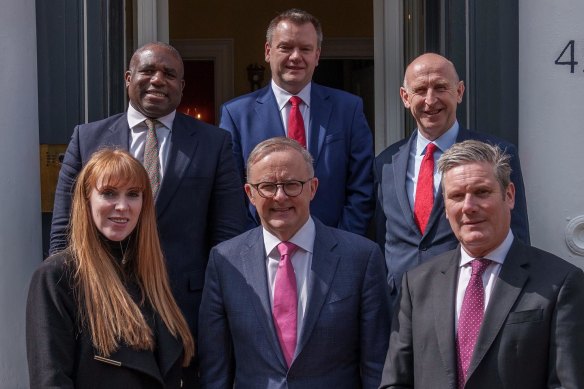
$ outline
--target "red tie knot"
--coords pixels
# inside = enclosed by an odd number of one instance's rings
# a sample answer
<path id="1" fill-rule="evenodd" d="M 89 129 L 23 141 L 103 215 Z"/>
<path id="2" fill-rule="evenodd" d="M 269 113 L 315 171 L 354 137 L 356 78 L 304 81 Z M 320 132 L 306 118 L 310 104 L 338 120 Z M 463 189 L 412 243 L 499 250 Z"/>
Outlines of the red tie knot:
<path id="1" fill-rule="evenodd" d="M 298 247 L 298 246 L 291 242 L 280 242 L 277 247 L 279 252 L 281 256 L 285 256 L 286 255 L 291 256 L 295 252 Z"/>
<path id="2" fill-rule="evenodd" d="M 434 153 L 437 149 L 437 146 L 433 143 L 429 143 L 426 148 L 425 157 L 423 158 L 430 158 L 432 155 L 432 158 Z"/>
<path id="3" fill-rule="evenodd" d="M 482 276 L 482 275 L 491 262 L 492 261 L 486 258 L 478 258 L 471 261 L 472 273 L 472 275 L 475 275 Z"/>
<path id="4" fill-rule="evenodd" d="M 302 104 L 302 99 L 300 97 L 296 96 L 292 96 L 289 101 L 292 106 L 299 106 L 301 102 Z"/>

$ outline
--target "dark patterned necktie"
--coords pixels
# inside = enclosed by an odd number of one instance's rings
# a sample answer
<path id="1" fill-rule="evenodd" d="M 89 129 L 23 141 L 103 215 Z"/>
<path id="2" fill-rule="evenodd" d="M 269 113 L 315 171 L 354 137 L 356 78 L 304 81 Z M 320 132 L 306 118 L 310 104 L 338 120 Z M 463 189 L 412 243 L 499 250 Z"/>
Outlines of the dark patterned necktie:
<path id="1" fill-rule="evenodd" d="M 457 341 L 458 381 L 459 389 L 463 388 L 467 378 L 467 373 L 473 354 L 475 346 L 483 319 L 484 312 L 485 294 L 482 278 L 484 272 L 491 262 L 489 259 L 481 258 L 471 260 L 472 274 L 465 292 L 458 322 Z"/>
<path id="2" fill-rule="evenodd" d="M 159 149 L 159 145 L 156 130 L 156 120 L 146 119 L 145 122 L 148 127 L 144 152 L 143 164 L 149 176 L 153 194 L 153 197 L 156 198 L 160 185 L 160 172 Z"/>

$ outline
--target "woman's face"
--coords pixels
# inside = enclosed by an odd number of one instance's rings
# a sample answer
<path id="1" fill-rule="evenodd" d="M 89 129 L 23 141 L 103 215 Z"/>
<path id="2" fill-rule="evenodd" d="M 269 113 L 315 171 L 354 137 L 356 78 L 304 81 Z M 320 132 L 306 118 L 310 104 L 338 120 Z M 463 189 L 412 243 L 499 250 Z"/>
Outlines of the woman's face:
<path id="1" fill-rule="evenodd" d="M 139 219 L 143 201 L 143 193 L 139 188 L 133 187 L 128 183 L 122 186 L 116 186 L 102 185 L 101 180 L 98 180 L 97 187 L 92 190 L 89 201 L 93 220 L 98 230 L 108 239 L 112 241 L 123 241 L 135 228 Z"/>

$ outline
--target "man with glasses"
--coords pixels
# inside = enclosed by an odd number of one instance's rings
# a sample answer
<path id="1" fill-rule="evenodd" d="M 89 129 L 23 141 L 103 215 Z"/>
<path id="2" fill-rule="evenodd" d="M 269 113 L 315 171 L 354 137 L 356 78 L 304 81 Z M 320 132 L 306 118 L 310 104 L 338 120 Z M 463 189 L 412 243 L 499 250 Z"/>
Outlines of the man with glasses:
<path id="1" fill-rule="evenodd" d="M 200 333 L 198 347 L 203 387 L 214 388 L 250 387 L 291 388 L 321 387 L 326 388 L 377 388 L 380 382 L 382 367 L 388 344 L 390 326 L 388 293 L 382 254 L 375 244 L 358 235 L 327 226 L 310 215 L 309 206 L 317 191 L 319 180 L 315 177 L 311 154 L 294 140 L 281 137 L 263 141 L 254 148 L 247 161 L 247 181 L 245 190 L 250 201 L 256 208 L 262 225 L 217 246 L 211 251 L 200 313 Z"/>

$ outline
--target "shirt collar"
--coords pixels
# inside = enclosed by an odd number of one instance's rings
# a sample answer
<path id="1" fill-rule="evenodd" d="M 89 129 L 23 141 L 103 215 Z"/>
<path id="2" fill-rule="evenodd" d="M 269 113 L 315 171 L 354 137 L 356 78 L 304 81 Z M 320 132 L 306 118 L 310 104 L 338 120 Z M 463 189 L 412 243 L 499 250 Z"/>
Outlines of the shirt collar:
<path id="1" fill-rule="evenodd" d="M 433 142 L 442 152 L 450 148 L 456 141 L 458 135 L 459 129 L 459 123 L 455 120 L 454 124 L 443 134 L 438 138 L 433 141 Z M 418 131 L 416 142 L 416 155 L 422 155 L 427 146 L 431 141 L 427 139 L 423 136 L 419 130 Z"/>
<path id="2" fill-rule="evenodd" d="M 312 218 L 310 216 L 306 222 L 288 241 L 295 244 L 300 248 L 307 252 L 313 253 L 314 241 L 316 232 L 315 229 L 315 224 Z M 264 228 L 262 226 L 264 243 L 266 253 L 266 257 L 269 256 L 279 243 L 281 243 L 281 240 Z"/>
<path id="3" fill-rule="evenodd" d="M 488 253 L 483 257 L 502 265 L 503 264 L 513 242 L 514 237 L 512 232 L 510 228 L 506 237 L 502 243 L 492 251 Z M 470 256 L 461 246 L 461 255 L 460 268 L 468 264 L 468 263 L 476 258 Z"/>
<path id="4" fill-rule="evenodd" d="M 127 113 L 127 119 L 129 127 L 134 131 L 140 132 L 146 130 L 146 126 L 143 124 L 147 117 L 138 111 L 129 103 Z M 170 113 L 162 117 L 156 119 L 167 128 L 171 130 L 174 119 L 176 115 L 176 109 Z"/>
<path id="5" fill-rule="evenodd" d="M 272 79 L 271 84 L 272 90 L 274 94 L 280 111 L 283 109 L 293 95 L 280 87 Z M 296 96 L 300 97 L 305 105 L 310 107 L 311 83 L 310 81 Z"/>

